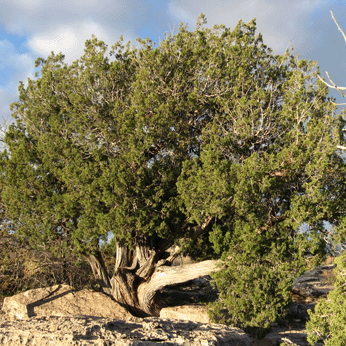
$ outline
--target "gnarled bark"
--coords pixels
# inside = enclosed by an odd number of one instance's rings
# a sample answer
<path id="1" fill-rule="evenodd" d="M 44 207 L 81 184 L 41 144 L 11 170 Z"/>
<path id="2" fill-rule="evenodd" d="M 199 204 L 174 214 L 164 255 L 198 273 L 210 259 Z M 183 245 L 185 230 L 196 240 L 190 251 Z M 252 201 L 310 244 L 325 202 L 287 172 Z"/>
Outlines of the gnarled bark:
<path id="1" fill-rule="evenodd" d="M 174 260 L 179 254 L 179 247 L 174 246 L 164 251 L 158 251 L 144 243 L 137 246 L 132 250 L 120 244 L 117 245 L 117 252 L 113 277 L 109 277 L 104 263 L 100 253 L 87 256 L 95 277 L 106 294 L 110 295 L 118 302 L 136 316 L 158 316 L 160 310 L 163 305 L 157 293 L 161 289 L 166 286 L 182 283 L 208 274 L 219 269 L 217 265 L 218 261 L 214 260 L 210 260 L 192 264 L 188 264 L 172 267 L 171 265 Z M 167 241 L 164 247 L 161 243 L 162 249 L 170 245 Z"/>
<path id="2" fill-rule="evenodd" d="M 213 260 L 205 261 L 198 263 L 173 267 L 171 266 L 175 258 L 180 255 L 180 250 L 179 246 L 174 245 L 172 239 L 160 239 L 153 237 L 136 241 L 136 246 L 132 249 L 128 248 L 124 243 L 118 242 L 117 247 L 114 271 L 111 277 L 108 274 L 100 252 L 96 252 L 92 255 L 86 256 L 92 268 L 94 275 L 100 284 L 105 293 L 110 295 L 133 314 L 137 316 L 158 316 L 162 303 L 157 292 L 165 286 L 181 283 L 206 275 L 218 269 L 217 265 L 218 261 Z M 206 230 L 212 219 L 211 216 L 201 225 L 192 229 L 192 239 L 197 238 Z"/>
<path id="3" fill-rule="evenodd" d="M 93 274 L 95 278 L 98 282 L 100 286 L 106 294 L 111 294 L 111 286 L 108 273 L 104 262 L 101 254 L 99 251 L 92 255 L 84 255 L 88 261 L 91 267 Z"/>
<path id="4" fill-rule="evenodd" d="M 172 267 L 164 266 L 158 267 L 150 279 L 150 280 L 141 284 L 138 289 L 138 296 L 139 304 L 146 313 L 150 315 L 159 316 L 159 312 L 157 308 L 154 300 L 156 292 L 166 286 L 176 284 L 182 283 L 210 274 L 210 273 L 219 269 L 217 265 L 218 261 L 214 260 L 208 260 L 202 262 L 191 264 Z"/>

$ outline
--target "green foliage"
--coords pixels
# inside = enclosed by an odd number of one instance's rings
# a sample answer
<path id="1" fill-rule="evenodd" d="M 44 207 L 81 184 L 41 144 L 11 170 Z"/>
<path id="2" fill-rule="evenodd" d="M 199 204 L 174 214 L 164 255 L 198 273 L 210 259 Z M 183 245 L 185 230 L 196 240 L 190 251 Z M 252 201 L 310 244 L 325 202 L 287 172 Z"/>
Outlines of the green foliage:
<path id="1" fill-rule="evenodd" d="M 232 88 L 225 98 L 218 98 L 219 111 L 202 131 L 201 140 L 203 148 L 199 157 L 186 161 L 178 181 L 178 189 L 184 202 L 185 212 L 191 220 L 201 224 L 208 217 L 213 217 L 213 222 L 209 237 L 216 253 L 221 255 L 224 262 L 222 270 L 212 275 L 220 292 L 219 301 L 213 305 L 211 316 L 216 320 L 244 327 L 254 328 L 259 327 L 268 328 L 271 323 L 284 316 L 290 299 L 289 292 L 295 277 L 304 271 L 306 264 L 305 257 L 311 254 L 315 264 L 323 258 L 327 232 L 323 222 L 328 221 L 337 227 L 341 225 L 344 205 L 342 198 L 345 192 L 344 162 L 335 152 L 339 131 L 344 122 L 333 117 L 333 107 L 327 99 L 327 89 L 316 78 L 316 65 L 312 62 L 302 62 L 292 56 L 274 57 L 262 43 L 260 36 L 237 36 L 240 46 L 244 45 L 244 50 L 237 55 L 229 48 L 237 58 L 228 73 L 234 73 Z M 228 314 L 219 314 L 224 307 L 228 310 Z M 247 29 L 251 31 L 254 27 L 250 25 Z"/>
<path id="2" fill-rule="evenodd" d="M 346 280 L 345 281 L 346 271 L 346 253 L 335 259 L 336 269 L 334 270 L 337 276 L 334 285 L 335 289 L 329 292 L 327 298 L 321 300 L 316 304 L 314 312 L 309 311 L 310 320 L 306 323 L 306 328 L 308 332 L 308 341 L 311 345 L 315 345 L 320 340 L 322 340 L 324 345 L 329 346 L 341 346 L 346 345 L 346 290 L 345 286 Z"/>
<path id="3" fill-rule="evenodd" d="M 265 244 L 259 246 L 263 246 L 262 254 L 257 247 L 262 239 L 258 236 L 256 236 L 252 245 L 248 245 L 247 249 L 241 249 L 242 245 L 244 248 L 248 243 L 243 241 L 241 244 L 232 244 L 235 249 L 227 253 L 231 256 L 226 262 L 225 269 L 211 276 L 216 282 L 219 292 L 219 300 L 215 303 L 211 304 L 211 317 L 219 322 L 225 323 L 246 328 L 250 331 L 256 327 L 260 327 L 266 329 L 270 328 L 270 323 L 284 317 L 286 313 L 286 308 L 290 300 L 290 289 L 296 273 L 301 273 L 303 265 L 301 256 L 297 256 L 291 261 L 287 261 L 287 253 L 293 253 L 293 244 L 291 249 L 286 249 L 287 244 L 283 245 L 272 243 L 272 248 L 267 249 Z M 229 311 L 224 316 L 218 312 L 225 308 Z"/>
<path id="4" fill-rule="evenodd" d="M 160 244 L 170 242 L 181 246 L 181 250 L 199 259 L 221 257 L 224 269 L 213 276 L 221 294 L 213 309 L 226 308 L 229 312 L 225 322 L 248 327 L 266 327 L 283 314 L 289 298 L 288 293 L 294 277 L 304 269 L 306 255 L 313 255 L 316 260 L 325 251 L 326 220 L 338 230 L 342 228 L 346 201 L 345 164 L 336 152 L 336 145 L 342 143 L 343 118 L 334 116 L 335 106 L 327 99 L 327 87 L 316 78 L 318 71 L 315 63 L 302 61 L 287 52 L 282 56 L 275 56 L 263 42 L 261 35 L 255 36 L 256 21 L 245 24 L 240 21 L 233 31 L 221 25 L 210 29 L 204 27 L 205 18 L 201 16 L 193 33 L 181 24 L 177 35 L 167 35 L 157 48 L 149 39 L 139 41 L 140 49 L 132 48 L 120 41 L 113 46 L 107 58 L 107 45 L 94 37 L 86 42 L 85 54 L 69 66 L 64 63 L 64 56 L 52 54 L 46 59 L 37 59 L 37 65 L 42 67 L 37 78 L 19 86 L 20 98 L 11 107 L 16 122 L 8 129 L 5 140 L 9 149 L 3 152 L 0 160 L 2 196 L 18 233 L 27 236 L 33 246 L 62 241 L 66 247 L 82 254 L 91 254 L 99 250 L 100 240 L 106 241 L 110 231 L 113 235 L 112 245 L 118 242 L 130 248 L 145 242 L 160 255 Z"/>

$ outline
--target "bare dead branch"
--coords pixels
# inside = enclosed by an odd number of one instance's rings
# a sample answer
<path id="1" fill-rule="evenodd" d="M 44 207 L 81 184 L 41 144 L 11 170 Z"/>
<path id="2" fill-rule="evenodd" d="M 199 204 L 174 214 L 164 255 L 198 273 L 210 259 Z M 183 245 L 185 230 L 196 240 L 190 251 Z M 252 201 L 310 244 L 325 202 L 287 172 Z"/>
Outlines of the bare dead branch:
<path id="1" fill-rule="evenodd" d="M 0 125 L 0 148 L 5 148 L 8 146 L 5 143 L 5 135 L 8 130 L 10 123 L 10 122 L 3 117 L 2 119 L 2 123 Z"/>
<path id="2" fill-rule="evenodd" d="M 332 101 L 330 101 L 331 103 L 338 106 L 342 105 L 346 105 L 346 103 L 336 103 Z"/>
<path id="3" fill-rule="evenodd" d="M 326 73 L 331 84 L 330 84 L 325 81 L 318 75 L 318 77 L 324 84 L 333 89 L 335 89 L 339 91 L 343 96 L 344 97 L 346 97 L 346 94 L 341 90 L 346 90 L 346 87 L 341 87 L 336 85 L 332 80 L 329 75 L 327 71 L 326 72 Z M 332 11 L 330 11 L 333 19 L 338 28 L 339 31 L 341 32 L 346 44 L 346 36 L 342 29 L 340 27 L 337 21 L 334 16 Z M 333 104 L 338 105 L 345 105 L 343 104 L 338 104 L 334 102 L 332 102 Z"/>
<path id="4" fill-rule="evenodd" d="M 325 84 L 329 87 L 334 89 L 338 89 L 341 93 L 343 93 L 344 96 L 345 94 L 340 90 L 346 90 L 346 87 L 338 87 L 331 79 L 327 71 L 326 72 L 326 73 L 329 79 L 332 84 L 332 85 L 323 80 L 318 74 L 318 78 Z"/>
<path id="5" fill-rule="evenodd" d="M 339 30 L 339 32 L 340 30 L 342 34 L 346 44 L 346 36 L 342 29 L 340 27 L 334 16 L 332 11 L 330 11 L 333 19 L 337 26 Z"/>

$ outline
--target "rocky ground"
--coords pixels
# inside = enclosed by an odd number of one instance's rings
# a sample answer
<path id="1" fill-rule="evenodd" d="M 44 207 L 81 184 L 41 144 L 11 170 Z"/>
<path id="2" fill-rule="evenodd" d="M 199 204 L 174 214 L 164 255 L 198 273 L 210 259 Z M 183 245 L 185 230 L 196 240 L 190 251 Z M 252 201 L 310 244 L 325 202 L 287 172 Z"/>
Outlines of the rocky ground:
<path id="1" fill-rule="evenodd" d="M 190 346 L 213 345 L 251 346 L 251 340 L 246 334 L 237 329 L 215 324 L 206 324 L 183 321 L 171 323 L 173 321 L 157 318 L 134 318 L 130 321 L 108 319 L 80 316 L 82 317 L 34 317 L 27 321 L 5 321 L 1 323 L 0 344 L 10 346 L 24 345 L 57 346 L 67 346 L 106 345 L 127 346 L 182 345 Z"/>
<path id="2" fill-rule="evenodd" d="M 308 346 L 306 339 L 305 323 L 307 316 L 307 309 L 313 309 L 318 299 L 325 296 L 332 288 L 332 265 L 324 265 L 304 274 L 295 281 L 292 295 L 293 303 L 291 307 L 289 319 L 281 326 L 274 325 L 271 331 L 263 340 L 254 341 L 239 329 L 209 323 L 205 307 L 201 304 L 196 305 L 196 301 L 205 302 L 212 299 L 215 292 L 210 286 L 208 278 L 204 278 L 161 292 L 175 298 L 170 303 L 171 307 L 166 308 L 162 313 L 161 318 L 151 318 L 141 319 L 128 316 L 120 309 L 118 318 L 111 315 L 107 318 L 92 316 L 98 313 L 90 313 L 90 301 L 97 301 L 98 297 L 71 291 L 69 287 L 65 287 L 62 291 L 55 292 L 60 299 L 64 299 L 64 304 L 58 303 L 50 292 L 41 291 L 35 295 L 35 304 L 28 304 L 28 294 L 23 296 L 11 305 L 7 303 L 7 309 L 2 309 L 0 315 L 0 345 L 12 346 L 25 345 L 83 346 L 88 345 L 162 345 L 192 345 L 277 346 L 286 340 L 286 345 Z M 53 314 L 43 308 L 49 305 Z M 13 318 L 16 314 L 23 319 L 10 318 L 11 312 Z M 71 316 L 71 309 L 79 314 Z M 89 310 L 82 310 L 88 304 Z M 107 311 L 99 312 L 102 316 Z M 3 303 L 0 299 L 0 309 Z M 111 314 L 112 308 L 106 314 Z M 78 303 L 83 308 L 77 307 Z"/>
<path id="3" fill-rule="evenodd" d="M 169 346 L 178 345 L 194 346 L 209 345 L 220 345 L 251 346 L 252 342 L 251 338 L 239 329 L 217 324 L 204 323 L 187 319 L 165 318 L 136 318 L 131 315 L 122 307 L 110 298 L 100 293 L 89 290 L 76 291 L 68 285 L 57 285 L 55 286 L 27 291 L 5 299 L 2 310 L 3 314 L 0 324 L 0 345 L 13 346 L 23 345 L 32 346 L 37 345 L 72 346 L 101 345 L 128 346 L 133 345 L 142 346 L 165 345 Z"/>

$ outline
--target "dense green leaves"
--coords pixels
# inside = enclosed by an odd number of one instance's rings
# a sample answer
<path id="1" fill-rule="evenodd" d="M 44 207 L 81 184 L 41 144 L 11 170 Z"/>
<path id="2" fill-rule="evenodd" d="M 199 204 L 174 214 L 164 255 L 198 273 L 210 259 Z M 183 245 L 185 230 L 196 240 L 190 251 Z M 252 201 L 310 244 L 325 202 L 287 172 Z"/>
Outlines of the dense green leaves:
<path id="1" fill-rule="evenodd" d="M 306 328 L 308 332 L 308 341 L 311 345 L 315 345 L 319 340 L 323 341 L 323 344 L 327 346 L 341 346 L 346 345 L 346 307 L 345 284 L 345 271 L 346 267 L 345 258 L 345 254 L 335 259 L 337 267 L 335 270 L 337 275 L 336 282 L 334 283 L 335 289 L 331 291 L 325 299 L 322 299 L 316 304 L 314 312 L 309 311 L 310 319 L 306 324 Z"/>
<path id="2" fill-rule="evenodd" d="M 214 306 L 213 317 L 236 325 L 252 327 L 261 326 L 268 327 L 269 323 L 285 315 L 285 308 L 289 300 L 289 291 L 295 276 L 304 271 L 306 255 L 323 255 L 327 237 L 326 220 L 336 226 L 340 225 L 344 208 L 343 196 L 345 192 L 344 177 L 344 163 L 335 152 L 342 121 L 333 117 L 333 106 L 327 100 L 327 91 L 321 82 L 315 83 L 316 71 L 312 62 L 301 62 L 292 57 L 287 57 L 284 65 L 284 57 L 272 57 L 269 51 L 249 46 L 253 54 L 242 54 L 242 66 L 236 82 L 238 87 L 231 90 L 220 102 L 220 110 L 202 131 L 201 139 L 203 150 L 199 157 L 185 163 L 182 173 L 178 180 L 178 190 L 184 201 L 185 211 L 191 220 L 201 223 L 211 216 L 214 222 L 209 238 L 216 252 L 223 255 L 224 269 L 213 275 L 220 292 L 220 299 Z M 221 307 L 227 307 L 230 315 L 221 317 L 219 312 Z M 252 62 L 249 56 L 260 58 L 261 66 L 256 59 Z M 243 72 L 246 66 L 249 71 Z"/>
<path id="3" fill-rule="evenodd" d="M 203 27 L 203 15 L 192 33 L 183 24 L 176 35 L 167 35 L 158 47 L 149 40 L 139 40 L 140 48 L 131 48 L 120 41 L 114 45 L 108 58 L 106 45 L 94 37 L 86 42 L 85 55 L 68 67 L 62 54 L 36 60 L 41 67 L 40 76 L 19 87 L 20 99 L 11 107 L 16 121 L 7 132 L 6 140 L 9 150 L 2 154 L 1 166 L 4 190 L 3 195 L 10 216 L 16 222 L 18 231 L 27 235 L 35 242 L 50 242 L 59 237 L 82 253 L 92 253 L 98 250 L 100 240 L 106 241 L 109 233 L 114 234 L 113 243 L 119 242 L 131 248 L 143 241 L 160 253 L 160 244 L 167 241 L 198 257 L 222 257 L 223 269 L 214 277 L 220 291 L 220 298 L 216 308 L 225 307 L 230 311 L 226 322 L 252 327 L 266 326 L 284 313 L 290 286 L 295 275 L 303 270 L 306 256 L 323 254 L 327 233 L 325 221 L 338 228 L 342 226 L 345 209 L 345 165 L 335 149 L 342 139 L 343 119 L 334 115 L 335 108 L 327 98 L 327 88 L 316 79 L 317 70 L 314 63 L 301 61 L 288 53 L 275 57 L 256 32 L 255 20 L 247 24 L 239 22 L 233 32 L 221 25 L 210 29 Z"/>

